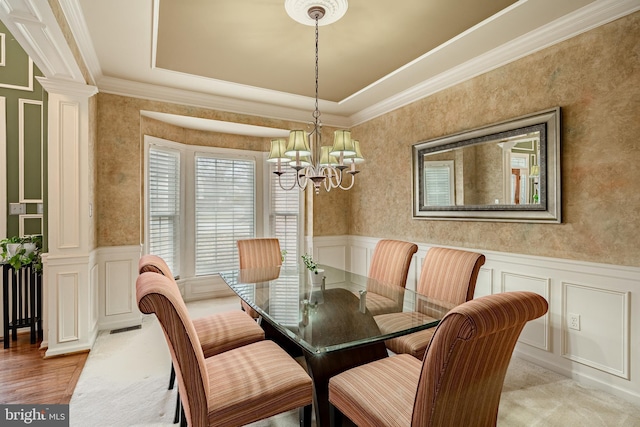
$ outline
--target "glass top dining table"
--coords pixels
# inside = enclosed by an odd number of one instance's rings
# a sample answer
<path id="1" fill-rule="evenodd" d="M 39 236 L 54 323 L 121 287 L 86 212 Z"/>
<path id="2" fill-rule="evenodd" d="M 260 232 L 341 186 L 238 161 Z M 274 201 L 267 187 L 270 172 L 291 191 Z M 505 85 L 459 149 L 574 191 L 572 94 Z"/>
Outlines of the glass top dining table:
<path id="1" fill-rule="evenodd" d="M 336 268 L 320 265 L 324 272 L 324 279 L 318 284 L 312 284 L 311 273 L 302 266 L 293 268 L 283 267 L 254 268 L 220 272 L 221 276 L 230 288 L 262 317 L 262 324 L 266 337 L 277 342 L 290 352 L 300 352 L 304 356 L 308 371 L 314 381 L 314 403 L 317 426 L 329 425 L 328 381 L 331 377 L 350 368 L 389 356 L 383 341 L 396 337 L 436 326 L 449 309 L 411 290 Z"/>
<path id="2" fill-rule="evenodd" d="M 304 268 L 271 267 L 236 270 L 219 273 L 234 292 L 254 309 L 268 322 L 300 346 L 303 350 L 313 353 L 325 353 L 384 340 L 436 326 L 441 318 L 448 310 L 411 290 L 378 281 L 371 278 L 328 266 L 319 266 L 325 274 L 322 284 L 314 285 L 311 281 L 312 273 Z"/>

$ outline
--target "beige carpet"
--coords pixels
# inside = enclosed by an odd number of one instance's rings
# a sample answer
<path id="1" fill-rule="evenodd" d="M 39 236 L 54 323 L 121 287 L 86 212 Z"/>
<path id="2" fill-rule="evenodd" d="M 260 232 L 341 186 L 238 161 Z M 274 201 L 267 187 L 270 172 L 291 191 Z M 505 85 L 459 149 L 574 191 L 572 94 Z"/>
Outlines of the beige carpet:
<path id="1" fill-rule="evenodd" d="M 124 427 L 133 426 L 156 427 L 172 425 L 176 398 L 175 391 L 167 391 L 170 368 L 170 359 L 161 329 L 153 316 L 146 316 L 141 329 L 114 334 L 107 331 L 101 332 L 89 356 L 70 402 L 70 426 L 75 427 Z M 505 382 L 499 410 L 498 427 L 545 426 L 569 427 L 578 426 L 585 427 L 640 426 L 640 407 L 603 392 L 581 386 L 572 380 L 517 358 L 513 358 Z M 238 299 L 234 297 L 210 301 L 204 301 L 188 304 L 191 315 L 195 318 L 212 312 L 239 309 Z M 252 424 L 252 427 L 297 427 L 297 410 L 293 412 Z"/>

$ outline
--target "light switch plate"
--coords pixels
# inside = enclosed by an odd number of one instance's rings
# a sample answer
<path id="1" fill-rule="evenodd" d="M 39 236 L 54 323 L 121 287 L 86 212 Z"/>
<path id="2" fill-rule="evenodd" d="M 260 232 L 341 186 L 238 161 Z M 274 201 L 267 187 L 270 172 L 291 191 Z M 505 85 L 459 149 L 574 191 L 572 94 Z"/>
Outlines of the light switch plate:
<path id="1" fill-rule="evenodd" d="M 18 203 L 10 203 L 9 206 L 9 214 L 12 215 L 22 215 L 26 214 L 26 204 Z"/>

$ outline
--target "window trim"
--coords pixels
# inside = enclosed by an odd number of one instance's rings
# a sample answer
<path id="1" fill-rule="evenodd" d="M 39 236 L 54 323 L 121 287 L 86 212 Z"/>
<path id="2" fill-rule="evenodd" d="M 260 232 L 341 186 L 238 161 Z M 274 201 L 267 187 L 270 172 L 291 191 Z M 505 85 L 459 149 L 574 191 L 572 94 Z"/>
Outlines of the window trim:
<path id="1" fill-rule="evenodd" d="M 183 219 L 181 226 L 182 237 L 180 241 L 181 264 L 180 269 L 182 280 L 196 281 L 202 279 L 207 279 L 212 276 L 195 276 L 195 248 L 191 243 L 195 234 L 195 215 L 193 215 L 195 207 L 195 185 L 187 185 L 187 181 L 194 182 L 195 172 L 195 158 L 197 154 L 213 155 L 224 158 L 239 159 L 247 159 L 255 162 L 255 176 L 256 184 L 254 194 L 256 207 L 261 212 L 256 212 L 255 221 L 256 236 L 265 236 L 269 231 L 268 221 L 270 208 L 268 204 L 270 194 L 264 191 L 265 185 L 268 189 L 266 158 L 267 153 L 258 151 L 185 144 L 148 135 L 144 135 L 144 165 L 143 176 L 144 200 L 142 205 L 144 222 L 141 226 L 141 232 L 143 236 L 143 253 L 149 253 L 149 237 L 147 227 L 149 220 L 149 198 L 148 183 L 149 151 L 151 146 L 157 146 L 176 150 L 180 152 L 181 181 L 180 186 L 180 214 Z"/>
<path id="2" fill-rule="evenodd" d="M 142 247 L 144 253 L 149 253 L 149 237 L 147 227 L 149 220 L 149 191 L 147 180 L 149 169 L 149 150 L 152 145 L 180 151 L 180 166 L 181 170 L 180 191 L 181 234 L 186 237 L 180 239 L 181 266 L 181 282 L 198 283 L 200 279 L 209 280 L 210 276 L 195 276 L 195 262 L 186 263 L 186 260 L 195 260 L 195 247 L 185 230 L 191 230 L 190 236 L 195 236 L 195 156 L 199 154 L 209 155 L 213 154 L 217 157 L 236 159 L 249 159 L 255 161 L 255 178 L 256 182 L 254 195 L 256 208 L 255 227 L 257 237 L 265 237 L 271 235 L 270 223 L 271 211 L 271 190 L 270 186 L 271 172 L 266 160 L 268 153 L 260 151 L 244 150 L 232 148 L 212 147 L 197 145 L 191 145 L 156 137 L 149 135 L 144 135 L 143 207 L 143 222 L 140 227 L 143 242 Z M 305 221 L 305 192 L 301 192 L 300 196 L 298 216 L 298 254 L 304 253 L 305 245 L 304 231 Z M 211 287 L 210 283 L 202 281 L 203 286 Z M 290 191 L 301 191 L 297 189 Z"/>

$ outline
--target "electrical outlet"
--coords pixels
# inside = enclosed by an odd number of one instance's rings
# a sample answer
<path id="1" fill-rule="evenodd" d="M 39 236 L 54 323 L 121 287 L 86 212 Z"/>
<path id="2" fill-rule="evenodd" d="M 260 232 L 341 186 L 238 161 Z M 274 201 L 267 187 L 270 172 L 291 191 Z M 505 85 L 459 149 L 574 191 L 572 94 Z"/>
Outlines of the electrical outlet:
<path id="1" fill-rule="evenodd" d="M 578 314 L 572 313 L 568 313 L 567 317 L 568 319 L 568 328 L 576 330 L 580 330 L 580 315 Z"/>

